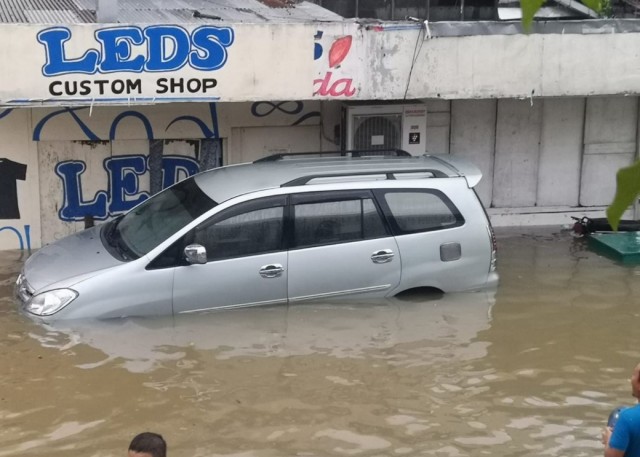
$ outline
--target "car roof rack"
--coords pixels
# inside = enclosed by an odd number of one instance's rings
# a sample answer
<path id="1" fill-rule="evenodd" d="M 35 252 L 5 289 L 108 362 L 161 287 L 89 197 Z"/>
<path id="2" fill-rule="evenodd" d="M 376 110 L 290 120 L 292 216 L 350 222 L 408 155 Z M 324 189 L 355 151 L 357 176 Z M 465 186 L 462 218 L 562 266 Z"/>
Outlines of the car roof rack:
<path id="1" fill-rule="evenodd" d="M 383 156 L 406 157 L 413 157 L 410 153 L 401 149 L 365 149 L 361 150 L 350 150 L 328 151 L 304 152 L 295 152 L 279 153 L 271 155 L 255 160 L 253 163 L 269 162 L 281 160 L 290 157 L 294 157 L 317 156 L 313 158 L 333 157 L 337 156 L 342 157 L 374 157 Z"/>
<path id="2" fill-rule="evenodd" d="M 280 187 L 289 187 L 306 185 L 310 181 L 315 179 L 332 178 L 344 178 L 370 176 L 379 176 L 384 175 L 387 180 L 395 180 L 397 174 L 430 174 L 435 178 L 443 178 L 448 176 L 445 173 L 439 170 L 421 168 L 419 169 L 403 169 L 395 170 L 373 171 L 352 172 L 332 173 L 322 173 L 309 175 L 297 178 L 282 184 Z"/>

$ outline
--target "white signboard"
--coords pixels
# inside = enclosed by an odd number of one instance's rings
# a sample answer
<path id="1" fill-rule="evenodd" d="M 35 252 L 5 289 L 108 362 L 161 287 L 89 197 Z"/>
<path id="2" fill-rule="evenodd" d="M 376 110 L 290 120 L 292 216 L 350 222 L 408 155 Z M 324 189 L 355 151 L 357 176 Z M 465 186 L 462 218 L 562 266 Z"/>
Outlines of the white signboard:
<path id="1" fill-rule="evenodd" d="M 2 25 L 0 47 L 0 104 L 7 106 L 30 106 L 100 104 L 138 104 L 181 101 L 230 102 L 268 100 L 403 100 L 433 98 L 449 99 L 603 95 L 640 93 L 640 60 L 636 55 L 640 33 L 492 35 L 432 37 L 424 24 L 384 23 L 368 26 L 346 21 L 326 23 L 237 24 L 195 25 L 156 24 L 144 25 L 94 24 L 66 26 Z"/>
<path id="2" fill-rule="evenodd" d="M 38 105 L 126 103 L 134 104 L 179 101 L 241 101 L 255 99 L 293 99 L 310 98 L 314 78 L 313 45 L 313 27 L 297 24 L 220 26 L 216 25 L 92 25 L 38 26 L 8 25 L 0 27 L 4 37 L 0 45 L 0 55 L 5 63 L 0 71 L 0 103 L 7 105 Z"/>

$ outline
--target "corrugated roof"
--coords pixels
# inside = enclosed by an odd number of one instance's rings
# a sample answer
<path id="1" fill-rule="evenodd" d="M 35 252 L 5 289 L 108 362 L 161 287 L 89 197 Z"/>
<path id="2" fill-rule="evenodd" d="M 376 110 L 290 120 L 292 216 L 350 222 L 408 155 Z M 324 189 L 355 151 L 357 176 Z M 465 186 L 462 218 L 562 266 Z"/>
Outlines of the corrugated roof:
<path id="1" fill-rule="evenodd" d="M 78 8 L 73 0 L 40 1 L 36 0 L 2 0 L 0 3 L 0 22 L 5 23 L 55 23 L 66 22 L 73 20 L 76 22 L 95 22 L 95 13 Z"/>
<path id="2" fill-rule="evenodd" d="M 211 23 L 215 21 L 236 23 L 291 22 L 341 21 L 342 17 L 313 3 L 306 1 L 280 0 L 112 0 L 118 2 L 117 23 Z M 0 0 L 0 23 L 63 24 L 96 23 L 96 10 L 99 0 Z"/>

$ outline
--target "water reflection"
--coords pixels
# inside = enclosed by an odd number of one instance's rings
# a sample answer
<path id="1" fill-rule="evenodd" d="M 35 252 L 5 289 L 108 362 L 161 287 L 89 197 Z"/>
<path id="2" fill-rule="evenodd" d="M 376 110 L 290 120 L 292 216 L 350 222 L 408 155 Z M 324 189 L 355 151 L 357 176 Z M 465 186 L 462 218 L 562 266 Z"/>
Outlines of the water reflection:
<path id="1" fill-rule="evenodd" d="M 0 456 L 95 457 L 120 456 L 133 434 L 149 428 L 168 437 L 171 457 L 372 456 L 418 455 L 458 457 L 484 455 L 580 457 L 602 455 L 599 432 L 613 406 L 631 403 L 627 378 L 640 356 L 635 337 L 640 317 L 640 267 L 619 265 L 588 250 L 583 242 L 556 230 L 498 233 L 500 284 L 496 293 L 456 294 L 362 303 L 333 303 L 241 310 L 173 318 L 36 325 L 16 312 L 9 293 L 25 256 L 15 251 L 0 254 Z"/>
<path id="2" fill-rule="evenodd" d="M 416 293 L 398 298 L 366 302 L 328 303 L 245 309 L 172 317 L 64 322 L 43 326 L 43 331 L 30 333 L 42 346 L 68 351 L 79 345 L 87 345 L 105 354 L 97 360 L 83 363 L 82 368 L 93 368 L 115 360 L 124 368 L 132 372 L 152 371 L 166 361 L 184 359 L 188 351 L 211 351 L 218 360 L 236 357 L 285 357 L 311 355 L 362 358 L 375 354 L 399 366 L 417 366 L 455 357 L 460 360 L 485 356 L 486 343 L 470 343 L 479 331 L 489 326 L 495 291 L 440 295 Z M 392 349 L 400 345 L 405 349 L 401 353 L 393 353 Z"/>

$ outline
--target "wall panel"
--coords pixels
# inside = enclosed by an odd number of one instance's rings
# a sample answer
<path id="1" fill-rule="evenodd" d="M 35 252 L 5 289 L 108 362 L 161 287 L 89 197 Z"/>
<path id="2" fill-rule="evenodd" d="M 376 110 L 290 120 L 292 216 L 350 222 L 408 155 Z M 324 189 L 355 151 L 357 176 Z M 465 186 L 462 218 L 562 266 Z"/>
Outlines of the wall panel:
<path id="1" fill-rule="evenodd" d="M 496 146 L 492 206 L 499 207 L 527 207 L 536 205 L 537 187 L 537 179 L 540 151 L 540 140 L 542 120 L 542 103 L 528 100 L 510 100 L 498 100 L 496 135 Z"/>
<path id="2" fill-rule="evenodd" d="M 490 206 L 492 200 L 493 188 L 495 140 L 496 116 L 496 100 L 454 100 L 451 105 L 451 154 L 466 157 L 479 167 L 484 176 L 476 188 L 478 195 L 485 206 Z"/>
<path id="3" fill-rule="evenodd" d="M 584 126 L 585 98 L 554 98 L 544 100 L 542 119 L 542 134 L 540 150 L 540 160 L 538 175 L 536 206 L 578 206 L 582 157 L 582 141 Z"/>
<path id="4" fill-rule="evenodd" d="M 615 177 L 618 169 L 631 163 L 635 156 L 636 146 L 638 101 L 637 97 L 600 97 L 587 99 L 585 126 L 583 165 L 581 179 L 580 204 L 584 206 L 606 205 L 610 204 L 615 194 Z"/>

